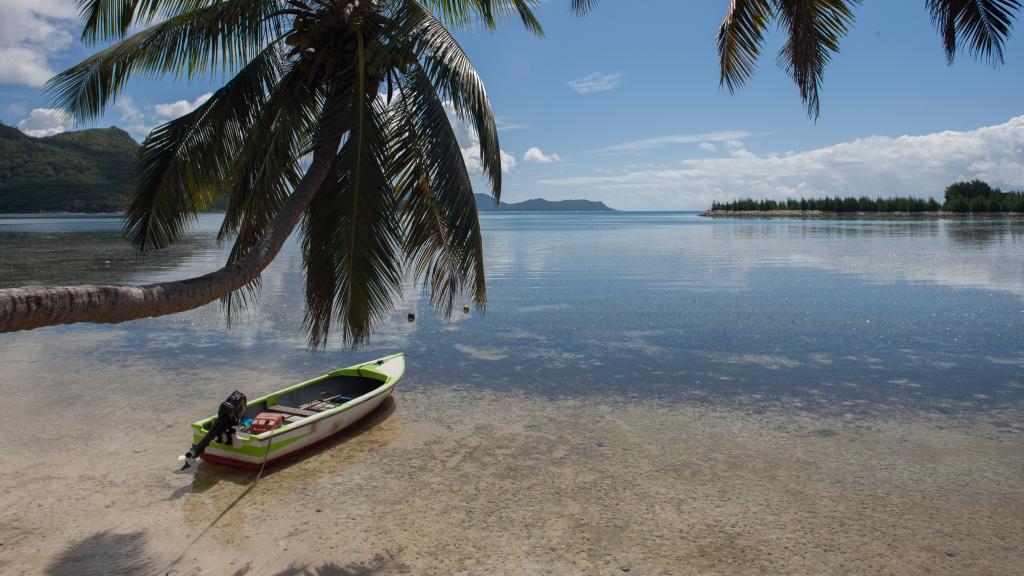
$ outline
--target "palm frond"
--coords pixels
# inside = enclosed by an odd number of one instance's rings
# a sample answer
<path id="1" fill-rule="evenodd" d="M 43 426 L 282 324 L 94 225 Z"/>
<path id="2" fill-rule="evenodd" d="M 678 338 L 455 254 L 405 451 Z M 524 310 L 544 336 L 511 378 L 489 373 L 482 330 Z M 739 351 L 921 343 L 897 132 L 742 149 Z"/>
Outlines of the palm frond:
<path id="1" fill-rule="evenodd" d="M 304 73 L 298 65 L 292 64 L 270 93 L 260 116 L 253 124 L 232 165 L 225 216 L 218 234 L 219 242 L 234 237 L 234 243 L 228 261 L 240 260 L 262 235 L 266 227 L 301 176 L 299 162 L 308 147 L 307 140 L 316 115 L 322 105 L 322 98 L 308 87 Z"/>
<path id="2" fill-rule="evenodd" d="M 122 90 L 129 79 L 134 76 L 149 78 L 166 75 L 190 79 L 205 74 L 233 71 L 243 66 L 264 49 L 270 40 L 280 35 L 280 21 L 275 15 L 276 3 L 263 0 L 225 0 L 190 10 L 153 25 L 95 54 L 51 79 L 46 86 L 46 92 L 56 105 L 76 120 L 89 120 L 101 116 L 109 102 Z"/>
<path id="3" fill-rule="evenodd" d="M 119 39 L 124 37 L 132 27 L 150 23 L 156 20 L 171 18 L 212 3 L 210 0 L 78 0 L 79 13 L 83 28 L 81 39 L 85 42 L 92 43 Z"/>
<path id="4" fill-rule="evenodd" d="M 499 137 L 488 97 L 482 81 L 466 55 L 451 33 L 417 0 L 406 0 L 402 13 L 394 19 L 399 23 L 395 31 L 389 31 L 393 44 L 401 45 L 407 36 L 412 38 L 412 50 L 417 60 L 421 61 L 425 71 L 435 89 L 442 95 L 450 99 L 459 118 L 470 122 L 479 136 L 481 161 L 486 175 L 491 183 L 492 193 L 496 199 L 500 198 L 502 172 Z"/>
<path id="5" fill-rule="evenodd" d="M 422 0 L 424 6 L 446 25 L 457 28 L 466 28 L 476 23 L 480 24 L 493 31 L 503 19 L 517 15 L 528 30 L 542 37 L 544 30 L 533 12 L 533 8 L 540 5 L 540 0 Z"/>
<path id="6" fill-rule="evenodd" d="M 193 111 L 156 128 L 144 141 L 136 167 L 138 176 L 135 192 L 126 210 L 124 221 L 124 232 L 130 243 L 140 250 L 161 249 L 175 242 L 185 228 L 211 202 L 216 186 L 228 180 L 236 151 L 245 140 L 249 127 L 262 109 L 266 93 L 274 88 L 281 73 L 281 53 L 272 45 L 256 57 L 231 80 Z"/>
<path id="7" fill-rule="evenodd" d="M 303 252 L 306 274 L 306 310 L 305 323 L 312 347 L 325 346 L 332 322 L 339 322 L 345 343 L 359 344 L 367 338 L 375 326 L 386 320 L 393 307 L 393 299 L 401 290 L 400 232 L 396 204 L 391 188 L 382 104 L 378 103 L 376 86 L 370 85 L 363 71 L 365 60 L 362 35 L 359 34 L 357 81 L 333 97 L 349 100 L 348 110 L 351 129 L 335 160 L 330 178 L 316 195 L 306 213 L 303 223 Z"/>
<path id="8" fill-rule="evenodd" d="M 416 65 L 399 86 L 399 96 L 390 109 L 392 156 L 395 167 L 395 192 L 402 210 L 405 255 L 412 266 L 414 278 L 428 286 L 434 305 L 447 316 L 451 314 L 456 298 L 468 290 L 480 310 L 486 305 L 486 294 L 482 236 L 471 182 L 454 132 L 443 104 L 437 97 L 425 72 Z"/>
<path id="9" fill-rule="evenodd" d="M 572 0 L 570 4 L 570 9 L 573 14 L 580 15 L 586 14 L 595 9 L 600 0 Z"/>
<path id="10" fill-rule="evenodd" d="M 801 98 L 811 118 L 817 118 L 820 110 L 819 88 L 826 68 L 834 54 L 838 53 L 840 39 L 845 36 L 854 21 L 853 6 L 859 4 L 860 0 L 776 0 L 781 27 L 787 32 L 788 39 L 778 54 L 778 63 L 793 78 L 799 89 Z"/>
<path id="11" fill-rule="evenodd" d="M 982 60 L 991 65 L 1003 64 L 1005 42 L 1012 30 L 1017 11 L 1021 10 L 1022 4 L 1019 0 L 927 0 L 927 4 L 933 23 L 941 35 L 948 62 L 952 64 L 958 49 L 965 48 L 972 57 Z"/>
<path id="12" fill-rule="evenodd" d="M 733 93 L 752 76 L 756 69 L 756 63 L 762 48 L 767 27 L 774 14 L 773 0 L 731 0 L 727 13 L 719 29 L 717 41 L 720 64 L 720 84 L 727 87 Z"/>
<path id="13" fill-rule="evenodd" d="M 301 177 L 300 159 L 308 148 L 309 132 L 322 105 L 322 100 L 307 84 L 305 74 L 294 62 L 269 95 L 261 115 L 253 124 L 234 159 L 230 176 L 225 183 L 228 190 L 228 199 L 224 217 L 218 236 L 218 241 L 235 238 L 228 256 L 228 263 L 240 261 L 258 244 Z M 228 294 L 222 301 L 228 323 L 232 321 L 233 315 L 258 299 L 261 278 L 258 276 L 241 290 Z"/>

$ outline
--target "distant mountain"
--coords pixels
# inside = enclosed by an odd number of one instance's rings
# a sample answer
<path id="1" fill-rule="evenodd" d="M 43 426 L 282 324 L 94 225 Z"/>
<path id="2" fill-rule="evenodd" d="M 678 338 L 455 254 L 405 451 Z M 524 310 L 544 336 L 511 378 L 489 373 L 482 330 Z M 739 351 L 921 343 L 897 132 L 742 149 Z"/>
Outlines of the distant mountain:
<path id="1" fill-rule="evenodd" d="M 0 123 L 0 213 L 79 212 L 122 212 L 135 188 L 134 162 L 140 147 L 128 133 L 116 127 L 68 132 L 42 138 L 31 137 L 10 126 Z M 605 212 L 614 210 L 599 201 L 581 200 L 550 201 L 542 199 L 533 199 L 517 203 L 501 203 L 499 208 L 488 194 L 475 194 L 478 211 L 564 211 Z M 221 199 L 210 208 L 221 208 L 223 203 Z"/>
<path id="2" fill-rule="evenodd" d="M 566 211 L 589 212 L 607 212 L 615 210 L 599 201 L 583 200 L 571 200 L 551 201 L 538 198 L 516 203 L 508 203 L 502 202 L 497 207 L 493 198 L 488 194 L 475 193 L 477 207 L 479 212 L 500 211 L 518 212 L 537 211 Z"/>
<path id="3" fill-rule="evenodd" d="M 73 212 L 121 212 L 126 205 L 134 185 L 133 164 L 140 146 L 128 133 L 116 127 L 67 132 L 43 138 L 29 137 L 13 127 L 0 124 L 0 213 Z"/>

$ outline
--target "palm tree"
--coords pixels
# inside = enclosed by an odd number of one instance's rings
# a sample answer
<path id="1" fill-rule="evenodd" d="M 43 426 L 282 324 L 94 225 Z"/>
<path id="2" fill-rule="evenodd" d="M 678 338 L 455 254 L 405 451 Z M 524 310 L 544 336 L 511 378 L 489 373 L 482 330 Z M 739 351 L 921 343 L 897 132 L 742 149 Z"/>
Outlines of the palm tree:
<path id="1" fill-rule="evenodd" d="M 170 76 L 189 79 L 218 71 L 235 71 L 233 76 L 196 110 L 156 128 L 144 141 L 137 164 L 138 184 L 124 218 L 124 231 L 131 244 L 144 252 L 173 244 L 220 190 L 229 196 L 219 239 L 233 241 L 226 267 L 200 277 L 143 286 L 114 285 L 0 289 L 0 329 L 8 331 L 79 322 L 118 322 L 185 311 L 221 298 L 230 307 L 247 301 L 258 289 L 260 275 L 299 223 L 306 280 L 306 325 L 312 345 L 324 345 L 332 323 L 338 320 L 345 340 L 360 343 L 389 312 L 406 264 L 429 287 L 435 304 L 449 314 L 457 296 L 467 291 L 479 308 L 486 302 L 482 241 L 470 178 L 445 107 L 445 99 L 479 134 L 481 161 L 495 198 L 500 196 L 501 170 L 498 134 L 485 89 L 472 65 L 443 22 L 462 26 L 476 21 L 492 29 L 500 18 L 517 14 L 528 29 L 542 33 L 528 0 L 90 0 L 82 2 L 83 40 L 117 42 L 50 80 L 47 88 L 58 105 L 77 121 L 98 118 L 132 77 Z"/>
<path id="2" fill-rule="evenodd" d="M 229 190 L 228 208 L 219 238 L 234 241 L 227 266 L 215 272 L 188 280 L 141 286 L 83 286 L 0 290 L 0 332 L 79 322 L 116 322 L 189 310 L 220 298 L 244 304 L 258 286 L 259 276 L 300 221 L 306 280 L 306 322 L 312 345 L 323 345 L 333 321 L 340 321 L 344 338 L 359 343 L 390 310 L 405 265 L 429 285 L 435 305 L 448 314 L 457 295 L 467 290 L 480 308 L 486 303 L 481 237 L 469 178 L 441 99 L 450 99 L 459 117 L 471 122 L 481 137 L 481 159 L 495 198 L 500 194 L 500 154 L 496 129 L 484 88 L 465 55 L 443 24 L 479 22 L 492 29 L 503 16 L 518 15 L 528 29 L 542 33 L 530 9 L 537 0 L 191 0 L 84 0 L 85 40 L 121 40 L 53 79 L 49 86 L 58 103 L 76 119 L 99 116 L 131 77 L 165 75 L 191 78 L 212 70 L 237 70 L 237 74 L 198 109 L 153 131 L 142 146 L 137 193 L 126 211 L 125 230 L 130 241 L 142 251 L 171 245 L 219 190 Z M 820 111 L 819 88 L 826 68 L 852 24 L 857 0 L 731 0 L 718 34 L 722 86 L 735 91 L 754 73 L 768 26 L 776 21 L 788 37 L 777 61 L 794 80 L 813 119 Z M 1002 62 L 1005 42 L 1021 4 L 1018 0 L 924 0 L 951 62 L 959 49 L 994 65 Z M 569 0 L 572 11 L 581 14 L 596 8 L 599 0 Z M 301 159 L 308 154 L 313 158 L 303 174 Z M 128 37 L 128 31 L 139 24 L 149 27 Z"/>

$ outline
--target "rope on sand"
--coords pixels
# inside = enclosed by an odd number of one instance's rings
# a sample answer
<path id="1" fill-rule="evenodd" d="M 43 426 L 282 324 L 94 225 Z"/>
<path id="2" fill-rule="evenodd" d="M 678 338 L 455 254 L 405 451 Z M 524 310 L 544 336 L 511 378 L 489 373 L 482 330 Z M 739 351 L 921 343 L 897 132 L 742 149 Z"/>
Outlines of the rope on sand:
<path id="1" fill-rule="evenodd" d="M 169 574 L 171 569 L 177 565 L 184 557 L 194 544 L 206 535 L 214 526 L 217 522 L 221 519 L 232 509 L 254 488 L 261 478 L 265 468 L 268 458 L 270 449 L 275 432 L 271 430 L 271 434 L 268 438 L 267 447 L 265 452 L 257 475 L 255 479 L 197 535 L 191 539 L 179 555 L 158 573 L 165 574 Z"/>

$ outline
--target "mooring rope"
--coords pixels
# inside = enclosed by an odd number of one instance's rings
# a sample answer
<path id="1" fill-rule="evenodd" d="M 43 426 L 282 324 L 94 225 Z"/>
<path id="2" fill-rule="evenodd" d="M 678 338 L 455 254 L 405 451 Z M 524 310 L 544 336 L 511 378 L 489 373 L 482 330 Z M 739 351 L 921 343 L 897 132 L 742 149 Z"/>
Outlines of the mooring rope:
<path id="1" fill-rule="evenodd" d="M 268 438 L 267 447 L 257 474 L 256 478 L 226 507 L 197 535 L 188 542 L 180 554 L 158 574 L 167 574 L 169 570 L 179 563 L 187 553 L 189 549 L 209 532 L 218 521 L 222 518 L 233 508 L 254 488 L 261 478 L 267 462 L 273 438 L 275 435 L 275 430 L 271 430 L 271 434 Z"/>

